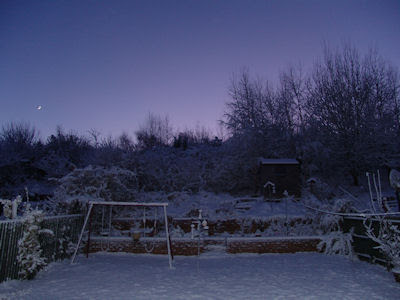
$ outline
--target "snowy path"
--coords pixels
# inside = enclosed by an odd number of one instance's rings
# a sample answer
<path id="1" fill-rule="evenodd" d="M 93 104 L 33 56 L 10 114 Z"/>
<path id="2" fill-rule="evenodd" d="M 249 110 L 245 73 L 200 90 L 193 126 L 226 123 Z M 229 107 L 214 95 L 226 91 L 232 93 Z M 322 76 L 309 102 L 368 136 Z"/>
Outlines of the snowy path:
<path id="1" fill-rule="evenodd" d="M 46 271 L 41 272 L 34 281 L 11 281 L 0 284 L 0 299 L 399 299 L 400 291 L 400 284 L 395 282 L 393 276 L 382 267 L 358 261 L 352 261 L 342 257 L 311 253 L 285 254 L 258 254 L 231 255 L 220 253 L 203 255 L 199 258 L 195 257 L 175 257 L 175 269 L 169 270 L 167 256 L 120 254 L 105 254 L 99 253 L 86 258 L 80 257 L 75 265 L 69 265 L 69 261 L 51 264 Z"/>

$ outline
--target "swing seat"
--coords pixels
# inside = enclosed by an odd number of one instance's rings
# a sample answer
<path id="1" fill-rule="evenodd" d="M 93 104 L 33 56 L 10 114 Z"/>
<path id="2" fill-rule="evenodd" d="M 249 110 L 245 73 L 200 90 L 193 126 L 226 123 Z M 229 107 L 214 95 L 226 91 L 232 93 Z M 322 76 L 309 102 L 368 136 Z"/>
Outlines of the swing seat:
<path id="1" fill-rule="evenodd" d="M 109 236 L 110 234 L 111 233 L 107 231 L 104 231 L 100 232 L 100 235 L 103 236 Z"/>

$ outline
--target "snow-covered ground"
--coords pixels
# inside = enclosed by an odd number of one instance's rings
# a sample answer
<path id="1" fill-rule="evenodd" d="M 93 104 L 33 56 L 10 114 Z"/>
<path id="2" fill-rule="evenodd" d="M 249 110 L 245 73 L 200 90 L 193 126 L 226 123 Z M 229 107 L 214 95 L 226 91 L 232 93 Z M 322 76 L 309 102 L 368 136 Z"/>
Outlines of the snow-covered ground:
<path id="1" fill-rule="evenodd" d="M 69 261 L 53 263 L 32 281 L 11 281 L 0 284 L 0 299 L 398 299 L 400 294 L 400 284 L 395 282 L 393 276 L 382 267 L 358 261 L 353 261 L 340 256 L 330 256 L 314 253 L 280 254 L 255 254 L 233 255 L 212 252 L 198 257 L 175 257 L 174 269 L 169 269 L 167 256 L 98 253 L 90 256 L 88 260 L 81 255 L 76 264 L 70 266 Z"/>
<path id="2" fill-rule="evenodd" d="M 284 198 L 279 202 L 270 202 L 264 201 L 263 197 L 255 197 L 247 196 L 237 197 L 227 194 L 217 194 L 209 192 L 200 191 L 199 193 L 193 194 L 182 192 L 171 193 L 167 195 L 159 192 L 153 192 L 143 193 L 138 196 L 143 202 L 168 202 L 168 215 L 174 217 L 187 217 L 190 215 L 196 217 L 198 209 L 202 210 L 203 216 L 210 220 L 236 218 L 258 218 L 274 216 L 282 216 L 286 214 L 293 216 L 304 216 L 308 210 L 303 206 L 290 200 L 286 203 Z"/>

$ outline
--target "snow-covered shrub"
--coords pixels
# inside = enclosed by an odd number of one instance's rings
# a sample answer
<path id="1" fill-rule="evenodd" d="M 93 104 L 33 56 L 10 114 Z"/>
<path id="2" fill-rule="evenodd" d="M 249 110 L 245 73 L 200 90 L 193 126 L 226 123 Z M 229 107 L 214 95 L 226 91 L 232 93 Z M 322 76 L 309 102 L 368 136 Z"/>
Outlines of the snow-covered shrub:
<path id="1" fill-rule="evenodd" d="M 69 234 L 70 228 L 68 225 L 63 225 L 60 230 L 61 232 L 60 237 L 55 241 L 56 243 L 57 251 L 55 251 L 53 258 L 55 260 L 62 259 L 70 257 L 73 253 L 75 249 L 75 245 L 76 244 L 72 243 L 71 235 Z"/>
<path id="2" fill-rule="evenodd" d="M 85 162 L 89 160 L 92 152 L 92 148 L 89 141 L 86 137 L 78 135 L 72 132 L 66 133 L 59 125 L 56 129 L 56 133 L 49 136 L 45 146 L 46 156 L 50 155 L 52 158 L 49 162 L 57 164 L 57 160 L 59 160 L 61 164 L 57 166 L 63 168 L 62 166 L 65 162 L 66 172 L 70 166 L 82 167 L 88 164 Z"/>
<path id="3" fill-rule="evenodd" d="M 58 180 L 60 184 L 54 194 L 54 200 L 60 203 L 66 203 L 70 204 L 77 203 L 80 205 L 85 204 L 88 200 L 97 201 L 132 201 L 135 197 L 137 190 L 137 182 L 136 173 L 129 170 L 116 167 L 107 168 L 96 166 L 89 166 L 82 169 L 76 169 L 67 175 Z"/>
<path id="4" fill-rule="evenodd" d="M 68 158 L 60 155 L 56 153 L 49 151 L 46 155 L 42 157 L 36 162 L 36 166 L 46 172 L 50 178 L 59 178 L 70 172 L 76 168 L 76 167 L 72 162 L 68 160 Z"/>
<path id="5" fill-rule="evenodd" d="M 17 260 L 20 266 L 20 270 L 19 274 L 22 279 L 31 279 L 35 276 L 38 271 L 47 265 L 46 260 L 43 256 L 41 246 L 39 240 L 39 234 L 53 234 L 53 232 L 48 230 L 43 230 L 40 228 L 40 224 L 43 220 L 44 216 L 43 212 L 38 210 L 34 210 L 26 213 L 24 217 L 24 225 L 26 228 L 22 238 L 18 242 L 18 253 Z"/>
<path id="6" fill-rule="evenodd" d="M 353 239 L 352 238 L 352 232 L 348 233 L 344 233 L 340 231 L 334 231 L 330 233 L 323 236 L 322 237 L 321 241 L 317 246 L 318 249 L 326 254 L 333 255 L 331 254 L 343 255 L 353 257 L 352 243 Z"/>
<path id="7" fill-rule="evenodd" d="M 321 180 L 320 178 L 312 177 L 307 180 L 307 187 L 310 193 L 314 195 L 318 200 L 323 201 L 331 200 L 335 195 L 335 194 L 331 186 Z"/>
<path id="8" fill-rule="evenodd" d="M 290 216 L 287 218 L 282 215 L 278 215 L 265 218 L 263 218 L 263 223 L 269 225 L 265 228 L 261 228 L 261 236 L 283 236 L 287 235 L 292 236 L 300 236 L 315 235 L 315 225 L 313 224 L 314 220 L 311 218 L 306 217 Z"/>
<path id="9" fill-rule="evenodd" d="M 365 227 L 367 236 L 379 245 L 374 248 L 381 250 L 382 253 L 389 261 L 392 265 L 393 269 L 400 272 L 400 230 L 397 226 L 393 225 L 390 221 L 382 218 L 377 219 L 379 226 L 377 232 L 373 230 L 373 221 L 367 217 L 363 222 Z"/>
<path id="10" fill-rule="evenodd" d="M 184 232 L 180 226 L 178 225 L 177 227 L 173 227 L 171 231 L 170 230 L 170 235 L 172 238 L 176 238 L 189 237 L 190 235 L 190 233 L 188 233 L 188 234 Z"/>
<path id="11" fill-rule="evenodd" d="M 327 204 L 322 204 L 318 206 L 312 206 L 316 208 L 316 210 L 312 212 L 315 216 L 315 223 L 318 224 L 317 233 L 322 234 L 321 241 L 317 246 L 319 250 L 327 254 L 334 254 L 350 256 L 353 256 L 352 245 L 352 232 L 344 233 L 341 227 L 343 219 L 340 214 L 354 212 L 351 201 L 348 199 L 336 199 L 333 205 Z"/>
<path id="12" fill-rule="evenodd" d="M 341 231 L 342 216 L 335 213 L 348 213 L 355 212 L 351 200 L 342 198 L 334 200 L 336 201 L 331 205 L 314 202 L 312 204 L 306 203 L 311 207 L 315 207 L 316 211 L 312 210 L 310 213 L 315 216 L 314 217 L 319 227 L 320 234 L 328 234 L 334 231 Z"/>
<path id="13" fill-rule="evenodd" d="M 191 193 L 196 192 L 204 188 L 205 181 L 207 177 L 206 172 L 206 166 L 208 157 L 208 153 L 197 149 L 188 149 L 184 151 L 180 149 L 165 147 L 157 147 L 143 151 L 139 154 L 138 165 L 138 178 L 140 189 L 144 191 L 162 191 L 167 192 L 182 191 L 186 191 Z"/>
<path id="14" fill-rule="evenodd" d="M 159 146 L 144 150 L 137 153 L 137 166 L 136 166 L 140 190 L 144 191 L 185 192 L 196 193 L 203 190 L 217 192 L 231 192 L 236 193 L 246 191 L 253 191 L 254 179 L 252 160 L 244 155 L 232 145 L 224 144 L 197 144 L 188 146 L 185 150 L 173 147 Z"/>

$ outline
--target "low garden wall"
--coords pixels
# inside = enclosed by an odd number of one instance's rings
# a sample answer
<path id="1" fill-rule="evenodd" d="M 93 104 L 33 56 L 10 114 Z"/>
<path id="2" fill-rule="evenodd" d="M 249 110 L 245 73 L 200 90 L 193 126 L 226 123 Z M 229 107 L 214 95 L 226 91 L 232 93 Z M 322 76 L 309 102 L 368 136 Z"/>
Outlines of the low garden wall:
<path id="1" fill-rule="evenodd" d="M 317 236 L 313 237 L 292 237 L 254 238 L 238 237 L 216 238 L 207 238 L 199 240 L 196 238 L 175 238 L 171 239 L 171 246 L 173 255 L 197 255 L 199 250 L 202 253 L 217 249 L 224 252 L 231 253 L 284 253 L 307 252 L 318 252 L 317 246 L 321 239 Z M 108 251 L 109 252 L 147 253 L 158 254 L 167 254 L 167 247 L 165 238 L 143 238 L 136 240 L 132 238 L 120 237 L 105 238 L 101 237 L 92 237 L 90 241 L 90 252 Z"/>
<path id="2" fill-rule="evenodd" d="M 282 238 L 250 238 L 246 239 L 238 238 L 229 238 L 227 245 L 227 252 L 232 253 L 285 253 L 308 252 L 318 252 L 317 245 L 322 240 L 318 237 L 284 237 Z"/>

